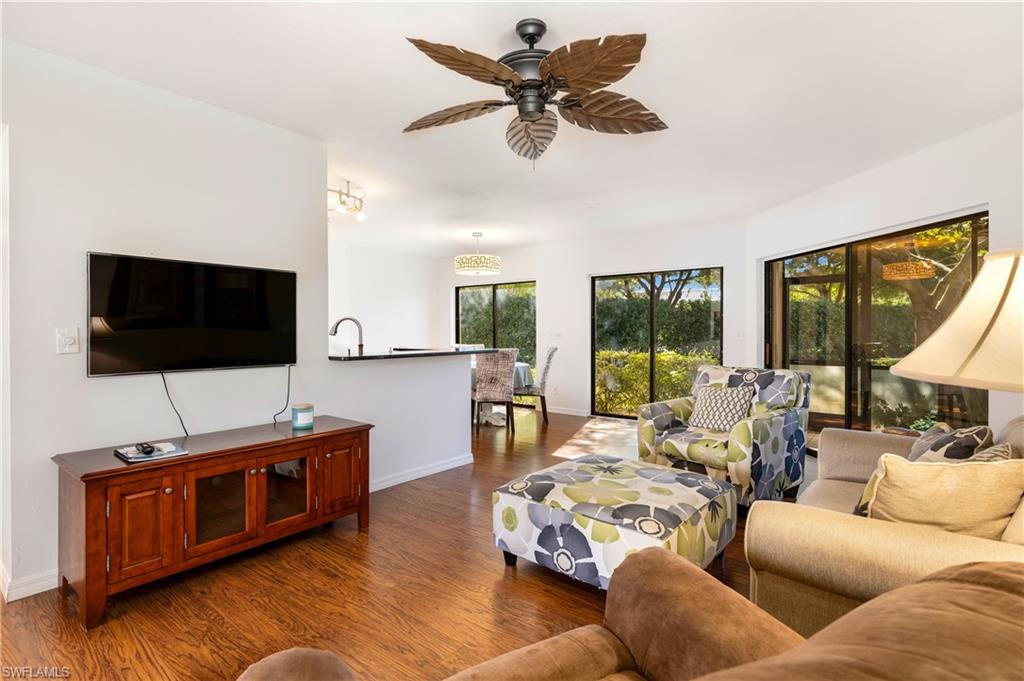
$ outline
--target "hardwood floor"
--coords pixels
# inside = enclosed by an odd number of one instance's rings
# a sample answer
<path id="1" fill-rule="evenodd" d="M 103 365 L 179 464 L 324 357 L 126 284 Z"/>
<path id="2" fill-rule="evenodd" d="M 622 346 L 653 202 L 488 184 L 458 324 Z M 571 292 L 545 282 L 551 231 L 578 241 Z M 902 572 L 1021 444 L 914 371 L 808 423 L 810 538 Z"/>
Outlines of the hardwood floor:
<path id="1" fill-rule="evenodd" d="M 549 456 L 584 424 L 584 418 L 552 414 L 547 428 L 540 427 L 532 410 L 517 410 L 517 432 L 513 440 L 503 428 L 485 427 L 472 439 L 476 463 L 374 493 L 371 498 L 371 528 L 359 533 L 354 517 L 110 598 L 105 623 L 86 633 L 75 618 L 75 596 L 63 604 L 56 589 L 8 604 L 0 603 L 0 666 L 68 666 L 72 679 L 233 679 L 249 664 L 274 651 L 299 645 L 336 651 L 365 680 L 439 679 L 486 659 L 581 625 L 601 622 L 605 593 L 524 561 L 516 569 L 506 568 L 491 539 L 491 490 L 510 479 L 560 460 Z M 726 554 L 725 573 L 714 563 L 710 572 L 744 594 L 748 585 L 741 526 Z"/>

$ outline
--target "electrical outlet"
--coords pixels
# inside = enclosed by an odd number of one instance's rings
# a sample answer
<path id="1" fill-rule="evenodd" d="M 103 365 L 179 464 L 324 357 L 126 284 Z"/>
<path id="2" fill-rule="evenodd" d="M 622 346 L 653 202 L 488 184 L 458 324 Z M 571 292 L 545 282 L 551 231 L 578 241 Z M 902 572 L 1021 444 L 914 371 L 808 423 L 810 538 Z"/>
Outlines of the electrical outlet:
<path id="1" fill-rule="evenodd" d="M 78 327 L 58 327 L 56 330 L 56 344 L 57 354 L 74 354 L 80 352 L 79 335 L 79 331 Z"/>

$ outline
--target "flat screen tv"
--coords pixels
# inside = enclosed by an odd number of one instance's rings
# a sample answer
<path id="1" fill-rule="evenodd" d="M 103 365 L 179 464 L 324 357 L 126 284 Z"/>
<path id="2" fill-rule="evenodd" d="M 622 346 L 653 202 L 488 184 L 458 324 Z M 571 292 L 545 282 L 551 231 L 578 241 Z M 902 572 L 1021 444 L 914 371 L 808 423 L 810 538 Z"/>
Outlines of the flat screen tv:
<path id="1" fill-rule="evenodd" d="M 88 253 L 88 375 L 92 376 L 268 366 L 294 364 L 296 360 L 296 276 L 294 272 L 111 254 Z"/>

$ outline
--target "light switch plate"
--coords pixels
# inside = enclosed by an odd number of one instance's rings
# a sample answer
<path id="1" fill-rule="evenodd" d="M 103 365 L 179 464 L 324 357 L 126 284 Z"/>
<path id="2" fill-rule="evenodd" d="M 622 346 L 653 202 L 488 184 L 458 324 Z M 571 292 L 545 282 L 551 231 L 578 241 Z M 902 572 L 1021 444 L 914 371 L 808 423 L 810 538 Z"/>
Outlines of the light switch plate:
<path id="1" fill-rule="evenodd" d="M 80 352 L 79 335 L 79 331 L 78 327 L 58 327 L 56 330 L 56 338 L 57 354 L 74 354 Z"/>

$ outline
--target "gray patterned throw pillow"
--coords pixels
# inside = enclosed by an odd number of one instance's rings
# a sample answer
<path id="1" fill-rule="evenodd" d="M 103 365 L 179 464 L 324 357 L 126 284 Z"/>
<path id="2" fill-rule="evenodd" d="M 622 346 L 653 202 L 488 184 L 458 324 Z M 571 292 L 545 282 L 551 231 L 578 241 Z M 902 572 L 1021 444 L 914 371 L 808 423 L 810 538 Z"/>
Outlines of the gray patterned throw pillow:
<path id="1" fill-rule="evenodd" d="M 704 386 L 696 397 L 694 408 L 688 426 L 722 432 L 728 432 L 741 420 L 748 416 L 755 389 L 751 386 L 728 387 Z"/>
<path id="2" fill-rule="evenodd" d="M 978 426 L 954 430 L 946 423 L 938 423 L 920 436 L 913 446 L 908 459 L 912 461 L 939 461 L 954 462 L 972 459 L 976 452 L 989 447 L 992 443 L 992 430 L 987 426 Z"/>

